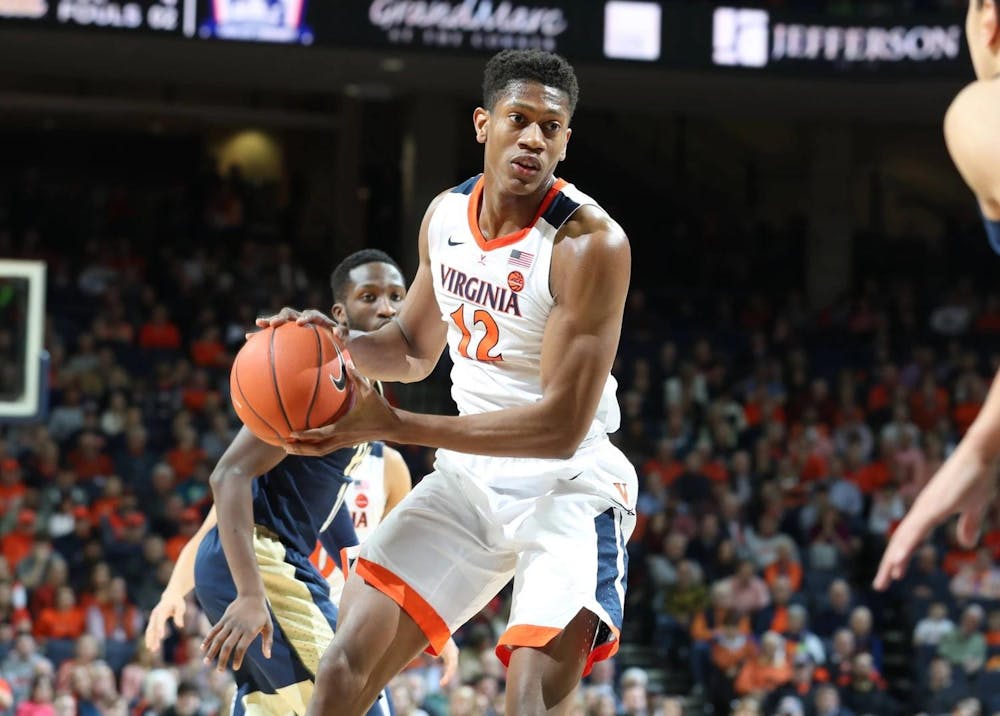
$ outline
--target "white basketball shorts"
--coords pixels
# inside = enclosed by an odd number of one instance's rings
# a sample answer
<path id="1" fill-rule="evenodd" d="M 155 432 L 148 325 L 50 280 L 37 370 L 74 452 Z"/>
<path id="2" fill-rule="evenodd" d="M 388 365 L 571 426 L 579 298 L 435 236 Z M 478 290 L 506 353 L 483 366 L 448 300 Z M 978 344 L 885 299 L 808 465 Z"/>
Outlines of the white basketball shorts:
<path id="1" fill-rule="evenodd" d="M 506 665 L 514 647 L 544 647 L 584 608 L 596 614 L 602 622 L 586 667 L 616 653 L 623 616 L 627 574 L 626 544 L 635 526 L 636 473 L 629 460 L 604 437 L 567 460 L 481 457 L 439 450 L 434 471 L 423 479 L 368 537 L 355 568 L 362 578 L 397 602 L 427 635 L 430 651 L 437 655 L 453 632 L 476 614 L 513 578 L 513 601 L 508 625 L 498 644 L 497 655 Z"/>

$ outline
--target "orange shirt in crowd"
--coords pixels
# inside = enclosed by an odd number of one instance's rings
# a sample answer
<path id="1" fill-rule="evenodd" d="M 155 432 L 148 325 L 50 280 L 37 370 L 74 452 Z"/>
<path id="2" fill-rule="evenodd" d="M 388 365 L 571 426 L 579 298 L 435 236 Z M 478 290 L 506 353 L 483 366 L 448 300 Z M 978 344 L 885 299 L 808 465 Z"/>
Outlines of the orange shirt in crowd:
<path id="1" fill-rule="evenodd" d="M 22 483 L 18 482 L 12 485 L 0 485 L 0 514 L 6 514 L 16 500 L 21 499 L 25 492 L 25 487 Z"/>
<path id="2" fill-rule="evenodd" d="M 192 343 L 191 350 L 191 354 L 194 364 L 203 367 L 227 367 L 231 362 L 229 355 L 226 352 L 225 347 L 221 341 L 215 340 L 199 340 Z"/>
<path id="3" fill-rule="evenodd" d="M 15 570 L 17 566 L 31 551 L 34 539 L 32 534 L 16 530 L 4 536 L 0 541 L 0 549 L 11 571 Z"/>
<path id="4" fill-rule="evenodd" d="M 164 547 L 165 555 L 172 563 L 176 563 L 183 548 L 191 538 L 181 534 L 177 534 L 167 540 Z"/>
<path id="5" fill-rule="evenodd" d="M 862 467 L 852 476 L 852 480 L 865 495 L 870 495 L 881 488 L 889 482 L 891 475 L 888 467 L 883 461 L 879 460 Z"/>
<path id="6" fill-rule="evenodd" d="M 952 577 L 956 575 L 964 564 L 971 563 L 976 559 L 976 554 L 975 550 L 965 550 L 957 548 L 953 548 L 946 553 L 942 564 L 942 569 L 948 576 Z"/>
<path id="7" fill-rule="evenodd" d="M 76 605 L 65 610 L 59 610 L 55 608 L 46 608 L 42 610 L 35 622 L 33 632 L 35 637 L 41 639 L 76 639 L 84 633 L 86 625 L 86 620 L 84 610 Z"/>
<path id="8" fill-rule="evenodd" d="M 787 660 L 783 660 L 781 664 L 764 663 L 758 658 L 752 658 L 744 663 L 734 684 L 734 690 L 740 695 L 770 691 L 790 681 L 793 674 L 791 666 Z"/>
<path id="9" fill-rule="evenodd" d="M 157 324 L 148 323 L 142 326 L 139 335 L 139 344 L 142 348 L 153 349 L 179 349 L 181 345 L 181 337 L 177 326 L 172 323 Z"/>
<path id="10" fill-rule="evenodd" d="M 785 576 L 789 579 L 793 592 L 798 592 L 801 588 L 803 577 L 803 570 L 801 565 L 795 560 L 790 560 L 783 564 L 780 559 L 770 564 L 764 569 L 763 576 L 769 587 L 773 587 L 776 581 L 779 576 Z M 776 630 L 780 633 L 782 630 Z"/>
<path id="11" fill-rule="evenodd" d="M 964 402 L 959 404 L 954 408 L 952 416 L 959 434 L 964 434 L 977 416 L 983 404 L 976 402 Z"/>
<path id="12" fill-rule="evenodd" d="M 92 458 L 85 457 L 75 450 L 68 457 L 69 462 L 74 471 L 81 480 L 86 480 L 91 479 L 97 476 L 107 476 L 115 473 L 114 463 L 108 454 L 100 453 Z"/>
<path id="13" fill-rule="evenodd" d="M 185 480 L 193 474 L 198 464 L 206 458 L 206 454 L 204 450 L 200 448 L 182 449 L 178 447 L 169 451 L 166 456 L 167 463 L 173 468 L 178 480 Z"/>
<path id="14" fill-rule="evenodd" d="M 751 639 L 748 638 L 737 648 L 726 647 L 723 643 L 717 643 L 713 645 L 711 652 L 711 658 L 713 663 L 719 670 L 724 672 L 735 667 L 740 667 L 746 663 L 753 660 L 757 653 L 756 647 Z"/>
<path id="15" fill-rule="evenodd" d="M 708 611 L 704 610 L 696 614 L 691 623 L 690 634 L 693 641 L 711 641 L 722 626 L 726 610 L 709 607 Z M 738 632 L 748 637 L 751 632 L 751 624 L 748 616 L 744 615 L 740 619 L 738 626 Z M 709 613 L 712 613 L 714 627 L 709 625 Z"/>

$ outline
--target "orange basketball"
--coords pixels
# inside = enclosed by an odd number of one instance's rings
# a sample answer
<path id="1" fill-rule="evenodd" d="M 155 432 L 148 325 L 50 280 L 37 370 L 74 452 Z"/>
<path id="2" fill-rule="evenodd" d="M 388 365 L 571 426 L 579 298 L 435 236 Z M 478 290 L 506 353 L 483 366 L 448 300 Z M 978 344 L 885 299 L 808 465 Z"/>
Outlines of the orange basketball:
<path id="1" fill-rule="evenodd" d="M 336 421 L 348 411 L 353 403 L 353 390 L 346 373 L 347 351 L 331 331 L 309 324 L 286 323 L 276 328 L 267 328 L 252 335 L 237 354 L 230 375 L 231 401 L 238 416 L 251 432 L 269 444 L 280 445 L 291 432 L 319 427 Z"/>

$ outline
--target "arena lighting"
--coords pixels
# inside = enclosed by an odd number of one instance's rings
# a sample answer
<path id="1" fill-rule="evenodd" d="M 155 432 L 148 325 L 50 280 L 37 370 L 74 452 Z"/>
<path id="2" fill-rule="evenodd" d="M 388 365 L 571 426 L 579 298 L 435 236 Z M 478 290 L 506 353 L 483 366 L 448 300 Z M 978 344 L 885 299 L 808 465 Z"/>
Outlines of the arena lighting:
<path id="1" fill-rule="evenodd" d="M 652 61 L 659 60 L 661 52 L 662 8 L 658 2 L 640 2 L 620 0 L 613 0 L 605 4 L 604 19 L 604 56 L 613 59 Z"/>

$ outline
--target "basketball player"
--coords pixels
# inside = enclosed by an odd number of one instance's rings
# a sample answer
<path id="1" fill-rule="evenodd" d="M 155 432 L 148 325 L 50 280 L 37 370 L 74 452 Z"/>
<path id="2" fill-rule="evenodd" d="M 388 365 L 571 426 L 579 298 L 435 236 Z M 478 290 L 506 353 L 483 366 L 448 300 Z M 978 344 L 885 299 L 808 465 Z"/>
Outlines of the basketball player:
<path id="1" fill-rule="evenodd" d="M 996 489 L 996 469 L 1000 451 L 1000 381 L 995 379 L 978 416 L 954 451 L 928 483 L 892 536 L 882 558 L 874 583 L 876 588 L 884 589 L 904 574 L 911 555 L 936 527 L 958 512 L 958 536 L 963 546 L 972 547 L 977 543 L 985 510 L 990 506 Z M 976 79 L 959 93 L 947 111 L 944 124 L 946 144 L 957 169 L 977 199 L 991 247 L 1000 254 L 1000 145 L 995 138 L 995 129 L 1000 121 L 1000 25 L 996 0 L 970 0 L 966 20 L 966 34 Z"/>
<path id="2" fill-rule="evenodd" d="M 364 440 L 383 439 L 437 448 L 435 470 L 423 479 L 367 540 L 343 593 L 339 630 L 322 660 L 310 714 L 362 715 L 393 676 L 423 649 L 440 650 L 452 632 L 481 610 L 513 578 L 511 617 L 496 652 L 507 666 L 506 713 L 521 716 L 567 713 L 575 687 L 594 662 L 616 653 L 623 612 L 627 555 L 624 546 L 634 527 L 635 469 L 606 437 L 620 426 L 615 381 L 610 372 L 617 350 L 630 274 L 630 248 L 624 232 L 593 199 L 553 174 L 565 155 L 579 89 L 573 68 L 560 56 L 531 49 L 498 52 L 485 67 L 483 104 L 472 115 L 476 140 L 485 147 L 483 173 L 439 194 L 428 207 L 419 232 L 419 269 L 396 318 L 377 332 L 352 337 L 348 345 L 357 368 L 348 371 L 359 393 L 354 408 L 336 424 L 294 435 L 285 445 L 293 454 L 316 455 Z M 447 344 L 453 364 L 451 389 L 460 415 L 440 416 L 396 410 L 371 389 L 367 379 L 410 382 L 427 377 Z M 285 310 L 259 325 L 295 320 L 333 326 L 320 312 Z"/>
<path id="3" fill-rule="evenodd" d="M 400 453 L 379 441 L 371 442 L 371 452 L 352 474 L 344 496 L 344 509 L 349 513 L 357 539 L 357 546 L 344 546 L 336 559 L 329 554 L 321 542 L 318 542 L 310 560 L 330 584 L 330 593 L 335 605 L 339 603 L 350 564 L 357 556 L 359 549 L 374 528 L 381 522 L 412 488 L 412 479 L 408 468 Z"/>
<path id="4" fill-rule="evenodd" d="M 332 637 L 338 615 L 327 583 L 309 560 L 318 539 L 332 555 L 358 542 L 342 497 L 353 473 L 371 457 L 372 445 L 366 442 L 316 458 L 289 455 L 280 447 L 269 446 L 243 427 L 222 457 L 211 476 L 216 505 L 176 568 L 164 598 L 151 617 L 149 641 L 158 643 L 166 617 L 183 615 L 183 596 L 193 585 L 199 602 L 213 625 L 203 645 L 207 662 L 217 661 L 220 670 L 231 664 L 236 673 L 237 691 L 233 713 L 304 714 L 312 694 L 320 656 Z M 391 320 L 407 291 L 397 263 L 381 251 L 367 250 L 350 255 L 334 271 L 330 279 L 335 302 L 330 313 L 338 321 L 359 330 L 373 330 Z M 390 713 L 387 696 L 372 708 L 371 714 Z"/>

